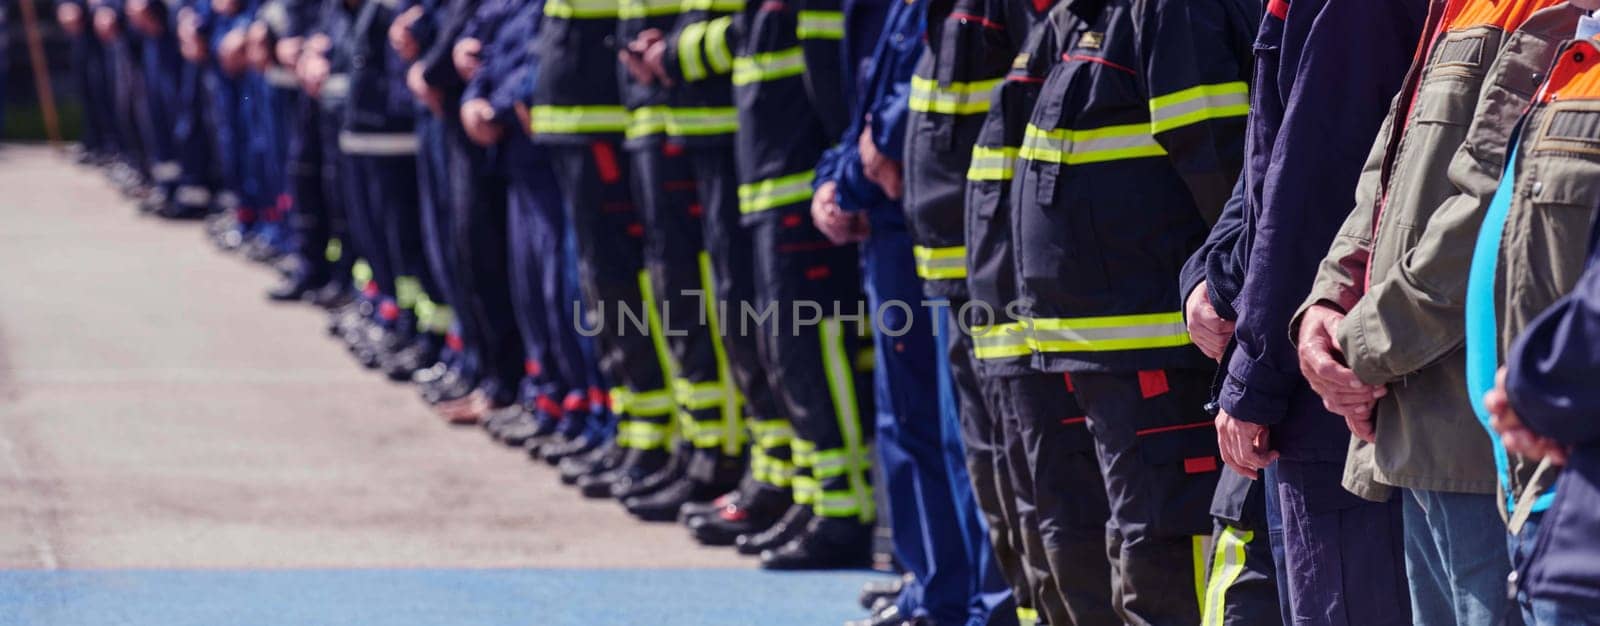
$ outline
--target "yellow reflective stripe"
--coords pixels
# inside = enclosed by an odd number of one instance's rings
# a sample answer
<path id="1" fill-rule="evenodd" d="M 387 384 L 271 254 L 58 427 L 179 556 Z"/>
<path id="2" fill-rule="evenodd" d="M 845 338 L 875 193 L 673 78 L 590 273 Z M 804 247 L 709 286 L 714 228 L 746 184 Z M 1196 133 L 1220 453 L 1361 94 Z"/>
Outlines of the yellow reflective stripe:
<path id="1" fill-rule="evenodd" d="M 735 107 L 675 107 L 670 110 L 667 125 L 668 134 L 676 136 L 701 136 L 734 133 L 738 126 L 738 113 Z"/>
<path id="2" fill-rule="evenodd" d="M 792 425 L 786 420 L 779 419 L 773 420 L 751 421 L 750 426 L 751 433 L 756 442 L 756 446 L 761 449 L 771 449 L 789 445 L 795 434 Z"/>
<path id="3" fill-rule="evenodd" d="M 1028 325 L 1030 345 L 1038 352 L 1095 352 L 1162 348 L 1189 345 L 1190 339 L 1181 312 L 1078 318 L 1031 318 L 1023 322 Z"/>
<path id="4" fill-rule="evenodd" d="M 432 321 L 430 325 L 430 330 L 437 333 L 442 334 L 449 332 L 454 320 L 453 308 L 445 305 L 435 303 L 434 309 L 430 317 Z"/>
<path id="5" fill-rule="evenodd" d="M 324 251 L 324 257 L 327 262 L 332 263 L 338 262 L 343 257 L 343 249 L 341 239 L 335 237 L 329 239 Z"/>
<path id="6" fill-rule="evenodd" d="M 732 54 L 729 48 L 726 33 L 732 22 L 732 16 L 723 16 L 711 21 L 706 29 L 705 38 L 705 46 L 706 60 L 711 72 L 718 74 L 725 74 L 729 72 L 732 65 Z"/>
<path id="7" fill-rule="evenodd" d="M 675 379 L 673 383 L 674 397 L 679 404 L 690 410 L 703 410 L 722 406 L 725 400 L 725 386 L 719 381 L 697 383 L 684 379 Z"/>
<path id="8" fill-rule="evenodd" d="M 806 68 L 802 49 L 797 46 L 783 50 L 759 53 L 751 56 L 736 57 L 733 61 L 732 83 L 737 86 L 782 79 L 803 74 Z"/>
<path id="9" fill-rule="evenodd" d="M 738 12 L 743 9 L 744 4 L 743 0 L 685 0 L 682 5 L 684 11 Z"/>
<path id="10" fill-rule="evenodd" d="M 914 246 L 914 253 L 918 277 L 928 280 L 964 279 L 967 275 L 966 260 L 966 248 L 962 246 L 935 248 Z"/>
<path id="11" fill-rule="evenodd" d="M 365 259 L 357 259 L 352 265 L 351 271 L 353 279 L 358 289 L 364 288 L 365 284 L 372 280 L 373 274 L 371 267 Z"/>
<path id="12" fill-rule="evenodd" d="M 855 377 L 850 365 L 850 359 L 843 342 L 844 332 L 842 322 L 836 318 L 824 320 L 819 333 L 822 346 L 823 364 L 845 450 L 854 455 L 866 455 L 855 389 Z M 863 521 L 871 521 L 875 516 L 874 503 L 863 467 L 853 467 L 847 471 L 850 490 L 847 494 L 855 500 L 854 513 Z M 830 513 L 822 502 L 813 507 L 816 512 L 825 516 L 838 516 L 852 513 Z"/>
<path id="13" fill-rule="evenodd" d="M 630 120 L 625 135 L 627 139 L 632 139 L 666 133 L 670 112 L 667 106 L 648 106 L 635 109 L 630 112 Z"/>
<path id="14" fill-rule="evenodd" d="M 618 427 L 617 440 L 619 445 L 629 448 L 649 450 L 665 446 L 670 436 L 670 429 L 669 425 L 646 422 L 638 420 L 624 420 Z"/>
<path id="15" fill-rule="evenodd" d="M 1193 535 L 1192 540 L 1193 550 L 1192 563 L 1195 597 L 1198 607 L 1204 609 L 1206 585 L 1205 578 L 1207 558 L 1210 539 L 1210 535 Z"/>
<path id="16" fill-rule="evenodd" d="M 701 50 L 705 33 L 707 26 L 707 22 L 694 22 L 683 27 L 679 35 L 678 48 L 681 72 L 686 80 L 693 81 L 706 77 L 706 70 L 701 58 Z"/>
<path id="17" fill-rule="evenodd" d="M 910 85 L 909 108 L 914 111 L 955 115 L 965 115 L 985 113 L 989 110 L 992 90 L 1003 81 L 999 78 L 967 82 L 953 82 L 946 86 L 934 80 L 918 76 L 912 76 Z"/>
<path id="18" fill-rule="evenodd" d="M 1247 116 L 1249 109 L 1248 84 L 1241 81 L 1227 83 L 1200 85 L 1150 99 L 1151 132 L 1159 133 L 1210 119 Z"/>
<path id="19" fill-rule="evenodd" d="M 813 509 L 816 514 L 825 517 L 855 517 L 867 520 L 866 510 L 855 492 L 851 491 L 822 491 L 816 494 L 818 498 L 813 504 Z"/>
<path id="20" fill-rule="evenodd" d="M 844 33 L 844 20 L 842 11 L 825 11 L 803 10 L 798 12 L 798 19 L 796 35 L 799 40 L 841 40 Z"/>
<path id="21" fill-rule="evenodd" d="M 1028 355 L 1032 353 L 1026 326 L 1021 322 L 1007 323 L 983 326 L 974 326 L 971 332 L 974 348 L 974 356 L 979 359 L 992 359 L 1011 358 Z"/>
<path id="22" fill-rule="evenodd" d="M 1019 152 L 1017 147 L 1008 147 L 994 148 L 978 145 L 973 148 L 971 163 L 967 175 L 969 180 L 984 180 L 1007 181 L 1012 179 L 1014 171 L 1014 164 Z"/>
<path id="23" fill-rule="evenodd" d="M 1028 160 L 1073 165 L 1167 155 L 1166 151 L 1155 139 L 1148 124 L 1119 125 L 1086 130 L 1057 129 L 1046 131 L 1029 123 L 1025 132 L 1024 142 L 1019 152 L 1019 157 Z"/>
<path id="24" fill-rule="evenodd" d="M 646 270 L 640 270 L 637 275 L 638 286 L 645 306 L 651 340 L 663 380 L 671 380 L 677 378 L 675 365 L 670 356 L 658 309 L 652 282 Z M 650 400 L 666 406 L 660 413 L 649 414 L 675 414 L 677 408 L 672 395 L 668 389 L 634 394 L 633 403 L 644 403 L 643 397 L 650 396 Z M 653 411 L 658 408 L 658 404 L 649 404 Z M 635 410 L 634 415 L 645 414 Z M 661 399 L 655 398 L 658 393 Z"/>
<path id="25" fill-rule="evenodd" d="M 666 389 L 637 392 L 621 387 L 609 391 L 611 408 L 614 413 L 638 417 L 658 416 L 671 414 L 676 408 L 673 395 Z"/>
<path id="26" fill-rule="evenodd" d="M 656 16 L 674 15 L 681 12 L 681 3 L 677 0 L 620 0 L 620 5 L 618 11 L 618 18 L 632 19 Z"/>
<path id="27" fill-rule="evenodd" d="M 396 305 L 403 309 L 413 309 L 423 294 L 420 280 L 411 276 L 395 276 Z"/>
<path id="28" fill-rule="evenodd" d="M 721 413 L 726 434 L 723 443 L 724 453 L 730 456 L 737 456 L 743 444 L 741 427 L 743 398 L 735 383 L 722 338 L 721 323 L 713 296 L 715 282 L 709 252 L 702 251 L 697 255 L 703 298 L 706 308 L 708 332 L 711 336 L 714 357 L 723 400 Z"/>
<path id="29" fill-rule="evenodd" d="M 854 456 L 850 450 L 841 448 L 817 452 L 813 460 L 813 473 L 818 479 L 840 476 L 851 470 L 869 471 L 871 467 L 871 452 L 869 448 L 858 451 Z"/>
<path id="30" fill-rule="evenodd" d="M 1242 574 L 1245 568 L 1246 557 L 1245 552 L 1247 545 L 1255 538 L 1252 531 L 1236 529 L 1230 526 L 1224 526 L 1214 548 L 1210 575 L 1207 581 L 1203 606 L 1204 612 L 1202 626 L 1225 626 L 1227 592 Z"/>
<path id="31" fill-rule="evenodd" d="M 433 316 L 437 309 L 437 305 L 430 300 L 424 292 L 414 304 L 413 309 L 416 320 L 416 326 L 419 331 L 427 332 L 434 327 Z"/>
<path id="32" fill-rule="evenodd" d="M 538 105 L 530 108 L 532 131 L 537 134 L 569 134 L 625 132 L 630 122 L 629 112 L 622 106 L 599 105 L 595 106 L 560 106 Z"/>
<path id="33" fill-rule="evenodd" d="M 591 19 L 614 18 L 618 17 L 620 12 L 619 2 L 615 0 L 547 0 L 544 9 L 544 14 L 551 17 L 567 19 Z"/>
<path id="34" fill-rule="evenodd" d="M 1039 618 L 1038 610 L 1024 607 L 1018 607 L 1016 611 L 1020 626 L 1031 626 L 1038 623 Z"/>
<path id="35" fill-rule="evenodd" d="M 741 214 L 756 213 L 792 204 L 809 201 L 812 196 L 812 185 L 815 175 L 814 169 L 803 172 L 740 185 L 738 190 Z"/>

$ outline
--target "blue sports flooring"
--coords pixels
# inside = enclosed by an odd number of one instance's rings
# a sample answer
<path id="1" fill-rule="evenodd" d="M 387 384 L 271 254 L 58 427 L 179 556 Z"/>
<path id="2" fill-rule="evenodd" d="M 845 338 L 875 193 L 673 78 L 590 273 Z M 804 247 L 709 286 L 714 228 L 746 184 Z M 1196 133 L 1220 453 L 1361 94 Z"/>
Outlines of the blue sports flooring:
<path id="1" fill-rule="evenodd" d="M 745 570 L 614 570 L 418 569 L 410 570 L 204 570 L 0 571 L 0 624 L 7 626 L 488 626 L 646 625 L 657 626 L 827 626 L 863 616 L 854 601 L 863 582 L 883 575 L 870 572 L 816 573 L 773 573 Z"/>

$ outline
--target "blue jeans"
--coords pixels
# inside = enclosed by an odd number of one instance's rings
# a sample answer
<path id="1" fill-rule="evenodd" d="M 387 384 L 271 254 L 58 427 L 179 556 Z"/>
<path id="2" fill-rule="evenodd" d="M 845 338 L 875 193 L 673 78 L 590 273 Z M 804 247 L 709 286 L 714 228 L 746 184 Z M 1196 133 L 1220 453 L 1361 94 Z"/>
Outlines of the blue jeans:
<path id="1" fill-rule="evenodd" d="M 1577 626 L 1593 622 L 1580 612 L 1571 611 L 1550 600 L 1531 598 L 1523 585 L 1517 589 L 1517 605 L 1522 621 L 1528 626 Z M 1511 561 L 1514 569 L 1519 572 L 1525 571 L 1530 556 L 1534 548 L 1542 523 L 1543 511 L 1530 515 L 1519 534 L 1507 534 L 1508 547 Z"/>
<path id="2" fill-rule="evenodd" d="M 1514 626 L 1520 622 L 1506 598 L 1506 579 L 1511 569 L 1510 558 L 1497 550 L 1485 550 L 1484 546 L 1497 544 L 1506 531 L 1494 496 L 1408 489 L 1403 497 L 1406 569 L 1410 582 L 1413 623 L 1420 626 L 1441 625 L 1477 625 L 1504 624 Z"/>

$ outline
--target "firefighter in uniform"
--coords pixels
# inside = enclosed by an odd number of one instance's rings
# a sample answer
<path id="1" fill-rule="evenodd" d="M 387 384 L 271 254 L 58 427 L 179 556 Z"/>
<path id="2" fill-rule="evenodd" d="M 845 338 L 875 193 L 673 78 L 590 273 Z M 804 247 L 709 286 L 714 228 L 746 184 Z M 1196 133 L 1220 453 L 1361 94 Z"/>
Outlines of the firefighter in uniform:
<path id="1" fill-rule="evenodd" d="M 977 502 L 985 517 L 996 562 L 1015 591 L 1019 609 L 1025 617 L 1037 612 L 1023 563 L 1022 529 L 1018 527 L 1014 481 L 1004 459 L 1003 422 L 985 399 L 984 382 L 972 356 L 971 337 L 965 332 L 975 320 L 960 318 L 962 310 L 970 311 L 964 239 L 964 198 L 973 145 L 990 104 L 990 96 L 1011 65 L 1021 43 L 1050 2 L 1015 0 L 959 0 L 928 3 L 926 44 L 911 81 L 907 141 L 904 168 L 904 206 L 918 273 L 928 297 L 946 300 L 948 317 L 941 328 L 946 345 L 937 354 L 952 375 L 968 468 Z"/>
<path id="2" fill-rule="evenodd" d="M 1059 51 L 1083 28 L 1082 20 L 1064 4 L 1057 4 L 1028 36 L 994 96 L 971 153 L 967 189 L 964 240 L 966 246 L 968 294 L 975 319 L 969 319 L 973 358 L 1001 438 L 996 442 L 1014 488 L 1014 532 L 1022 556 L 1027 591 L 1019 597 L 1030 601 L 1041 624 L 1119 624 L 1112 602 L 1111 571 L 1106 561 L 1105 524 L 1109 516 L 1104 489 L 1083 487 L 1100 484 L 1101 475 L 1084 415 L 1061 376 L 1032 369 L 1032 355 L 1017 309 L 1016 252 L 1010 225 L 1014 215 L 1010 191 L 1016 158 L 1043 81 L 1058 60 Z"/>
<path id="3" fill-rule="evenodd" d="M 1127 623 L 1198 624 L 1210 523 L 1207 513 L 1219 470 L 1215 437 L 1206 407 L 1214 364 L 1189 342 L 1176 289 L 1181 266 L 1219 216 L 1241 166 L 1250 68 L 1246 51 L 1258 8 L 1239 0 L 1175 1 L 1068 0 L 1065 8 L 1081 20 L 1043 84 L 1018 153 L 1013 194 L 1019 308 L 1036 370 L 1065 375 L 1093 435 L 1111 511 L 1107 540 L 1117 581 L 1115 607 Z"/>
<path id="4" fill-rule="evenodd" d="M 551 0 L 544 6 L 544 20 L 532 44 L 540 61 L 529 110 L 530 126 L 534 142 L 547 148 L 565 199 L 568 221 L 575 234 L 580 279 L 587 307 L 585 333 L 594 335 L 600 371 L 611 382 L 610 409 L 619 416 L 618 432 L 629 445 L 635 431 L 662 432 L 676 410 L 670 387 L 671 360 L 658 333 L 644 332 L 623 318 L 643 312 L 656 321 L 651 281 L 643 260 L 643 225 L 628 185 L 630 165 L 621 153 L 621 142 L 629 120 L 615 78 L 619 69 L 614 49 L 620 5 L 616 0 Z M 565 444 L 547 444 L 546 456 L 564 457 L 590 449 L 599 443 L 570 431 Z M 634 448 L 623 466 L 660 467 L 662 450 L 655 446 Z"/>

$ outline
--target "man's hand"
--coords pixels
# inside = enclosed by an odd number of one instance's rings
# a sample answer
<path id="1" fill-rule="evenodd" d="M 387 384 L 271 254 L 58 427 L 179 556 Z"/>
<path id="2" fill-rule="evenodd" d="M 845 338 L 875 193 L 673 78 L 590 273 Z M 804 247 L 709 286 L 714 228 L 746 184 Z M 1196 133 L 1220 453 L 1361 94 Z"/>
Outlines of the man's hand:
<path id="1" fill-rule="evenodd" d="M 116 38 L 120 32 L 117 11 L 109 7 L 99 7 L 94 10 L 93 17 L 93 25 L 97 37 L 103 41 L 109 42 Z"/>
<path id="2" fill-rule="evenodd" d="M 288 68 L 293 68 L 297 66 L 303 42 L 303 39 L 299 37 L 292 37 L 279 40 L 275 46 L 275 56 L 279 65 Z"/>
<path id="3" fill-rule="evenodd" d="M 1505 390 L 1506 368 L 1500 367 L 1496 377 L 1496 387 L 1485 395 L 1485 404 L 1491 415 L 1491 427 L 1500 434 L 1501 440 L 1507 451 L 1536 460 L 1548 459 L 1555 464 L 1564 466 L 1567 462 L 1567 449 L 1556 441 L 1537 435 L 1522 422 L 1509 401 L 1509 397 Z"/>
<path id="4" fill-rule="evenodd" d="M 230 16 L 238 13 L 242 9 L 240 0 L 211 0 L 211 5 L 214 11 L 225 16 Z"/>
<path id="5" fill-rule="evenodd" d="M 1268 437 L 1269 431 L 1266 427 L 1234 418 L 1222 410 L 1215 419 L 1215 424 L 1218 435 L 1219 450 L 1225 464 L 1239 474 L 1252 479 L 1258 478 L 1258 472 L 1279 458 L 1279 453 L 1269 449 Z"/>
<path id="6" fill-rule="evenodd" d="M 73 36 L 80 36 L 85 30 L 83 7 L 74 3 L 63 3 L 56 6 L 56 20 L 66 32 Z"/>
<path id="7" fill-rule="evenodd" d="M 255 21 L 248 28 L 246 34 L 247 44 L 246 49 L 248 62 L 257 72 L 264 71 L 273 63 L 272 47 L 270 43 L 271 37 L 270 29 L 264 21 Z"/>
<path id="8" fill-rule="evenodd" d="M 246 37 L 244 29 L 237 28 L 225 34 L 218 44 L 217 56 L 220 69 L 229 76 L 237 76 L 243 73 L 247 66 L 248 58 L 246 51 Z"/>
<path id="9" fill-rule="evenodd" d="M 494 107 L 484 98 L 475 98 L 462 104 L 460 111 L 460 116 L 465 132 L 473 142 L 481 146 L 490 146 L 499 142 L 504 133 L 504 127 L 494 120 L 495 114 Z"/>
<path id="10" fill-rule="evenodd" d="M 1227 345 L 1233 334 L 1235 323 L 1220 317 L 1210 301 L 1206 282 L 1202 280 L 1187 298 L 1185 306 L 1185 316 L 1188 332 L 1193 342 L 1209 357 L 1220 362 Z"/>
<path id="11" fill-rule="evenodd" d="M 314 98 L 320 97 L 320 91 L 331 71 L 331 64 L 327 58 L 321 54 L 308 51 L 300 56 L 297 68 L 297 72 L 304 90 L 308 95 Z"/>
<path id="12" fill-rule="evenodd" d="M 125 5 L 125 11 L 130 23 L 135 30 L 148 37 L 157 37 L 165 30 L 165 24 L 158 19 L 148 0 L 129 0 Z"/>
<path id="13" fill-rule="evenodd" d="M 1388 393 L 1384 386 L 1366 384 L 1341 362 L 1335 336 L 1346 315 L 1324 305 L 1314 305 L 1307 310 L 1302 319 L 1298 340 L 1298 353 L 1301 371 L 1312 387 L 1323 399 L 1325 408 L 1344 417 L 1352 434 L 1369 443 L 1375 442 L 1375 424 L 1373 418 L 1373 408 L 1376 401 Z"/>
<path id="14" fill-rule="evenodd" d="M 647 72 L 654 77 L 656 83 L 669 87 L 675 84 L 666 70 L 666 55 L 667 43 L 663 34 L 658 29 L 646 29 L 629 46 L 641 59 Z"/>
<path id="15" fill-rule="evenodd" d="M 478 56 L 482 49 L 482 42 L 477 39 L 468 37 L 458 41 L 452 49 L 452 59 L 455 69 L 463 80 L 470 81 L 476 74 L 480 67 L 481 63 Z"/>
<path id="16" fill-rule="evenodd" d="M 900 163 L 882 154 L 878 149 L 873 139 L 870 124 L 863 131 L 858 140 L 858 146 L 865 176 L 880 187 L 890 200 L 899 200 L 902 195 L 902 180 Z"/>
<path id="17" fill-rule="evenodd" d="M 416 60 L 421 52 L 419 44 L 411 32 L 411 27 L 423 16 L 423 7 L 419 5 L 410 8 L 395 18 L 388 29 L 387 34 L 390 45 L 402 59 L 408 62 Z"/>
<path id="18" fill-rule="evenodd" d="M 811 206 L 811 213 L 814 224 L 833 244 L 840 245 L 864 241 L 869 233 L 869 226 L 863 214 L 844 211 L 837 201 L 837 186 L 835 182 L 828 181 L 819 186 L 814 193 Z"/>
<path id="19" fill-rule="evenodd" d="M 208 57 L 208 48 L 205 40 L 199 32 L 199 17 L 191 8 L 185 7 L 179 10 L 177 17 L 177 28 L 180 45 L 180 53 L 184 58 L 192 63 L 201 63 Z"/>
<path id="20" fill-rule="evenodd" d="M 413 63 L 408 70 L 406 76 L 406 85 L 416 98 L 437 116 L 442 114 L 442 96 L 439 91 L 429 84 L 424 77 L 424 68 L 421 63 Z"/>

